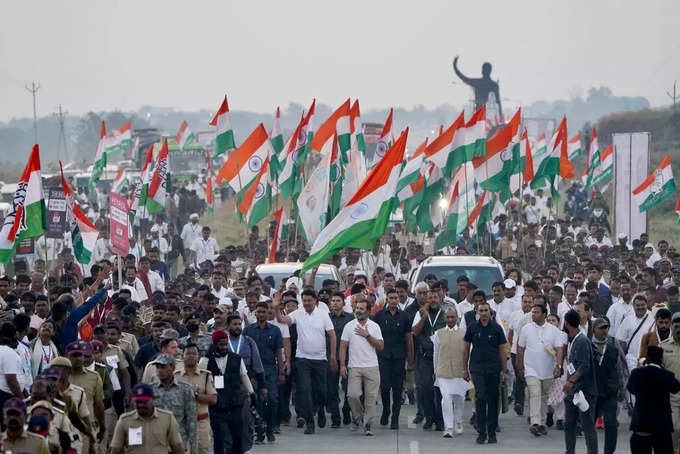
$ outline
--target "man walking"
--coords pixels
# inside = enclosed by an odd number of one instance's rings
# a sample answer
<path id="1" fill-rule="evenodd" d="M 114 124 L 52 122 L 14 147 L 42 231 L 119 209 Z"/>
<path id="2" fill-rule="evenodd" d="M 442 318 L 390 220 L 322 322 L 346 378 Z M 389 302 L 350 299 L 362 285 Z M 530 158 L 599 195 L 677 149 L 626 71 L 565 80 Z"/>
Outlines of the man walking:
<path id="1" fill-rule="evenodd" d="M 498 421 L 499 387 L 500 381 L 505 379 L 507 354 L 506 353 L 506 339 L 501 326 L 492 320 L 490 307 L 487 301 L 481 301 L 477 307 L 478 320 L 467 327 L 465 336 L 464 377 L 468 381 L 471 377 L 475 390 L 475 401 L 476 424 L 478 435 L 476 442 L 481 445 L 487 442 L 492 444 L 497 442 L 496 433 Z"/>
<path id="2" fill-rule="evenodd" d="M 529 393 L 529 405 L 531 424 L 529 430 L 535 436 L 547 435 L 546 423 L 548 394 L 553 383 L 553 379 L 562 376 L 562 339 L 560 331 L 554 326 L 546 322 L 547 314 L 546 296 L 540 295 L 534 298 L 535 303 L 532 309 L 532 323 L 527 324 L 520 332 L 517 354 L 518 358 L 518 373 L 524 375 Z"/>
<path id="3" fill-rule="evenodd" d="M 329 367 L 327 371 L 327 381 L 326 406 L 331 416 L 331 428 L 339 428 L 341 424 L 339 393 L 339 381 L 341 380 L 345 396 L 342 409 L 343 421 L 345 425 L 350 424 L 350 410 L 347 398 L 347 378 L 340 379 L 339 370 L 333 371 Z M 330 310 L 329 315 L 334 328 L 334 332 L 342 334 L 345 325 L 354 319 L 354 315 L 344 310 L 344 293 L 337 291 L 330 296 Z M 331 345 L 327 339 L 327 357 L 329 357 L 331 349 L 335 350 L 338 358 L 340 354 L 340 339 L 336 337 L 336 341 L 335 345 Z M 325 409 L 319 408 L 319 418 L 325 418 Z"/>
<path id="4" fill-rule="evenodd" d="M 404 378 L 407 363 L 409 369 L 413 370 L 413 340 L 408 315 L 403 311 L 399 309 L 400 300 L 398 291 L 394 288 L 387 288 L 386 293 L 387 303 L 385 308 L 381 310 L 374 316 L 374 320 L 380 328 L 384 341 L 384 347 L 378 354 L 380 374 L 381 396 L 383 409 L 381 417 L 380 424 L 384 426 L 388 424 L 391 409 L 391 416 L 390 429 L 398 429 Z M 392 401 L 390 407 L 390 393 Z"/>
<path id="5" fill-rule="evenodd" d="M 363 419 L 365 435 L 372 436 L 371 424 L 377 413 L 377 401 L 380 384 L 380 379 L 378 359 L 376 352 L 382 350 L 384 346 L 382 334 L 379 326 L 369 318 L 368 303 L 364 299 L 355 303 L 355 319 L 346 324 L 341 337 L 340 354 L 340 375 L 348 379 L 348 398 L 353 417 L 352 430 L 357 430 Z M 364 401 L 363 406 L 361 400 L 363 388 Z M 347 366 L 344 365 L 347 358 Z"/>

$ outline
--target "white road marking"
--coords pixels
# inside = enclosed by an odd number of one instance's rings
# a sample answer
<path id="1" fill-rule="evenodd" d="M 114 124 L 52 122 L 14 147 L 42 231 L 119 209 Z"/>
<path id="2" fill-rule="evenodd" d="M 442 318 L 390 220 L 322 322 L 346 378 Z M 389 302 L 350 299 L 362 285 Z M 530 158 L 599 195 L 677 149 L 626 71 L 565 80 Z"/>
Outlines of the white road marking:
<path id="1" fill-rule="evenodd" d="M 419 454 L 419 442 L 417 441 L 412 441 L 409 443 L 410 453 L 411 454 Z"/>

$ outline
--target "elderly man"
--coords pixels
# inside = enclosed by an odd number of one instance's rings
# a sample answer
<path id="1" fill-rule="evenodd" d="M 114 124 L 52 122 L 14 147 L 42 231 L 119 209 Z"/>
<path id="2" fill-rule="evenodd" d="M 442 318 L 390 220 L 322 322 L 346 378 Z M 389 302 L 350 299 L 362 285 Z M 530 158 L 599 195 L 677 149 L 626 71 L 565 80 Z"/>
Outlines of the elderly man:
<path id="1" fill-rule="evenodd" d="M 175 357 L 163 352 L 155 361 L 157 376 L 157 381 L 152 384 L 155 397 L 155 405 L 172 412 L 179 425 L 183 442 L 186 447 L 190 447 L 192 453 L 198 452 L 197 412 L 194 389 L 189 384 L 176 380 L 174 375 L 175 369 Z"/>

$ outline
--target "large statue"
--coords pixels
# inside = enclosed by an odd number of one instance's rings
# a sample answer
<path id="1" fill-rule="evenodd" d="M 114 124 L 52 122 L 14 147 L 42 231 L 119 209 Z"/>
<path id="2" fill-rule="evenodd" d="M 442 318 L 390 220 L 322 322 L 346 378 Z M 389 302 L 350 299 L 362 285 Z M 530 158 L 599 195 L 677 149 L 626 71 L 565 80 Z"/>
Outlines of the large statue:
<path id="1" fill-rule="evenodd" d="M 461 73 L 457 66 L 459 56 L 456 56 L 453 61 L 453 68 L 457 76 L 466 84 L 470 86 L 474 89 L 475 97 L 475 107 L 478 109 L 489 101 L 489 95 L 493 94 L 499 110 L 499 118 L 502 118 L 502 114 L 501 99 L 499 95 L 499 87 L 497 82 L 493 81 L 490 77 L 492 69 L 492 65 L 487 62 L 483 63 L 482 68 L 482 78 L 470 78 Z"/>

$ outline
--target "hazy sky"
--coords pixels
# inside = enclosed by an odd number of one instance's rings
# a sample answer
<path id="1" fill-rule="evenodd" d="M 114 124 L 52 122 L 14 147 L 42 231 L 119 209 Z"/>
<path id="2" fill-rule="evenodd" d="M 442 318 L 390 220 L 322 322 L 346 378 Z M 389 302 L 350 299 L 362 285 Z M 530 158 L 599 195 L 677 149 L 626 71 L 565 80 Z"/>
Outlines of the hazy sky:
<path id="1" fill-rule="evenodd" d="M 447 102 L 461 107 L 470 97 L 470 89 L 459 83 L 453 84 L 452 57 L 458 53 L 462 70 L 469 75 L 479 76 L 481 63 L 488 60 L 494 64 L 493 77 L 500 80 L 501 96 L 513 104 L 564 98 L 584 93 L 591 86 L 609 85 L 616 95 L 645 96 L 656 106 L 670 102 L 665 93 L 680 76 L 680 36 L 677 32 L 680 1 L 529 0 L 516 2 L 498 1 L 385 1 L 381 0 L 307 1 L 91 0 L 45 1 L 23 0 L 5 3 L 0 20 L 0 120 L 32 115 L 31 97 L 23 86 L 33 80 L 40 82 L 38 115 L 49 115 L 60 102 L 72 113 L 110 109 L 134 110 L 143 105 L 170 106 L 183 110 L 216 109 L 223 94 L 228 93 L 231 108 L 267 112 L 292 100 L 307 105 L 312 97 L 335 106 L 347 97 L 359 97 L 363 109 L 421 105 L 433 107 Z"/>

